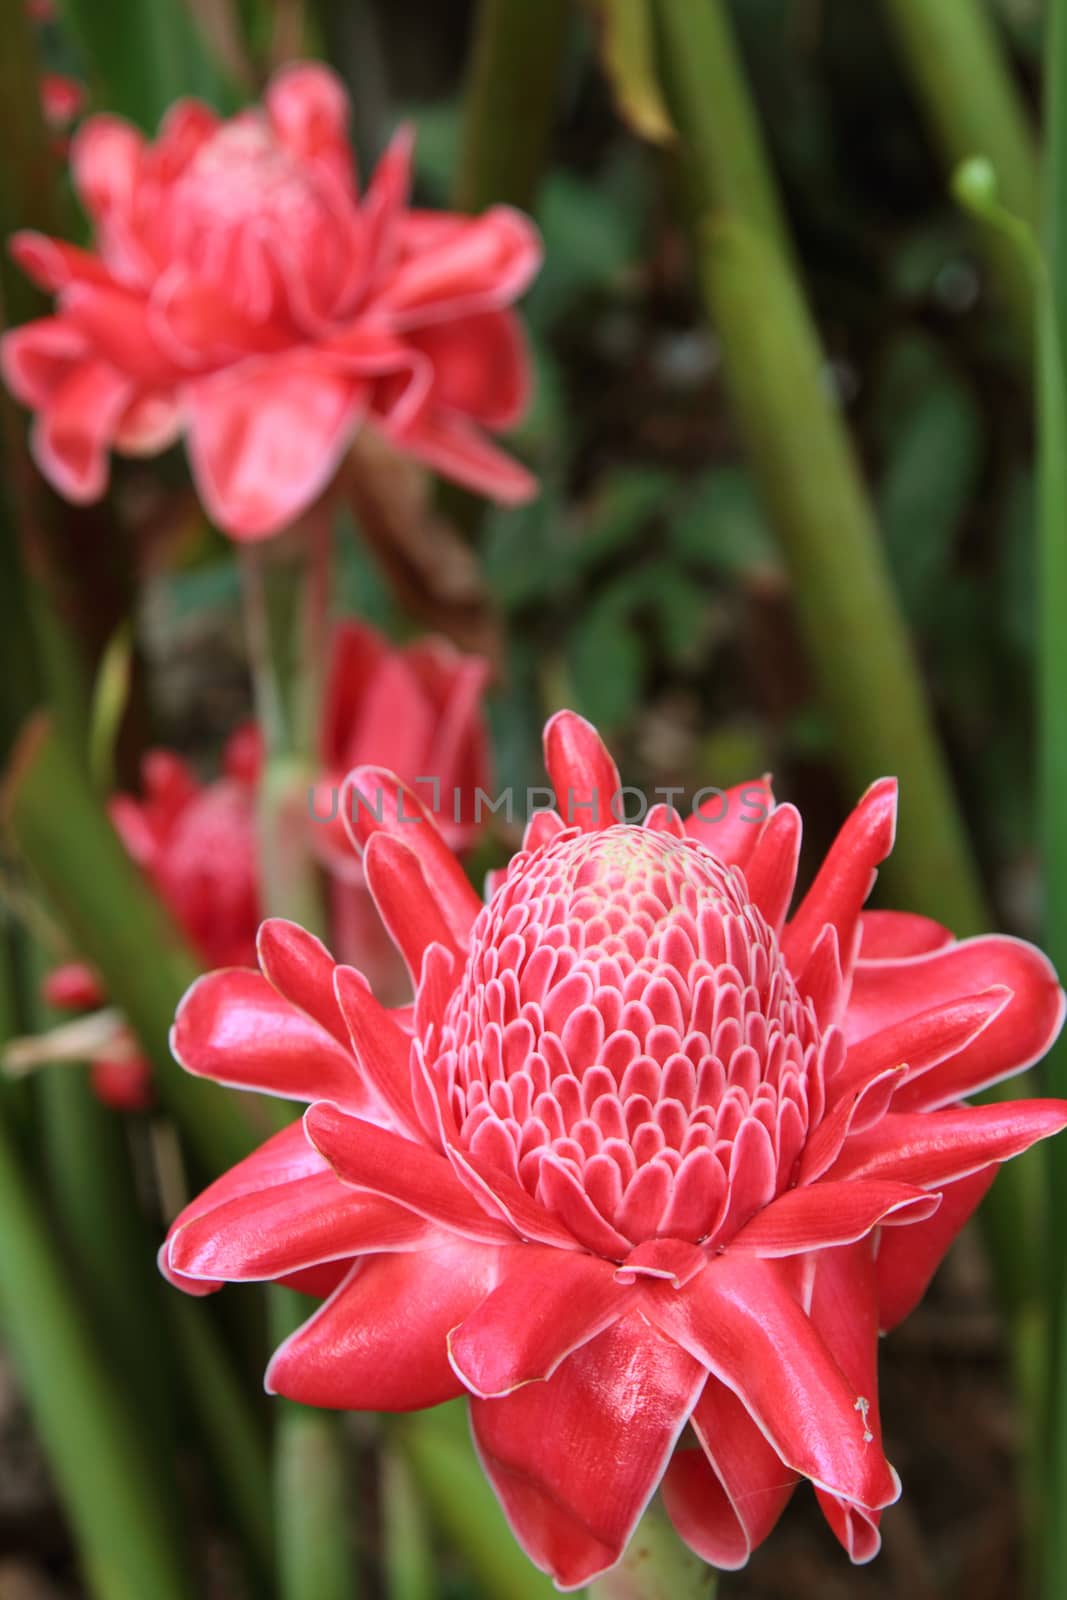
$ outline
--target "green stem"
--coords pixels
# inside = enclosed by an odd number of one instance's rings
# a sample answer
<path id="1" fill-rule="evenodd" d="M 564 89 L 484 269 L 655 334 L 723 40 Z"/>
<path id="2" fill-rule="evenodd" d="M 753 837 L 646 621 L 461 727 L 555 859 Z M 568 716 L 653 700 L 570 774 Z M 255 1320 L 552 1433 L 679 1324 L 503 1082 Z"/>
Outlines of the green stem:
<path id="1" fill-rule="evenodd" d="M 4 1129 L 0 1126 L 0 1323 L 74 1528 L 91 1592 L 102 1600 L 189 1600 L 196 1591 L 187 1570 L 185 1550 L 175 1525 L 173 1496 L 159 1470 L 148 1425 L 125 1390 L 110 1379 L 42 1223 L 40 1199 L 32 1192 Z"/>
<path id="2" fill-rule="evenodd" d="M 352 1475 L 340 1416 L 279 1399 L 275 1448 L 274 1502 L 277 1567 L 281 1600 L 351 1600 L 356 1593 L 351 1529 L 353 1521 L 346 1488 Z M 277 1344 L 307 1320 L 310 1304 L 294 1291 L 275 1287 L 271 1292 L 272 1331 Z"/>
<path id="3" fill-rule="evenodd" d="M 433 1554 L 424 1508 L 408 1462 L 391 1442 L 383 1452 L 381 1471 L 383 1517 L 383 1565 L 389 1600 L 434 1600 L 436 1589 Z"/>
<path id="4" fill-rule="evenodd" d="M 271 1485 L 267 1432 L 232 1369 L 229 1353 L 211 1318 L 211 1308 L 199 1300 L 172 1293 L 166 1297 L 167 1322 L 185 1377 L 188 1402 L 207 1445 L 211 1465 L 251 1562 L 261 1583 L 269 1582 L 274 1560 L 274 1526 L 271 1510 Z"/>
<path id="5" fill-rule="evenodd" d="M 230 1094 L 181 1070 L 169 1050 L 169 1031 L 178 1001 L 198 972 L 198 965 L 166 911 L 129 858 L 79 766 L 46 718 L 38 717 L 26 726 L 12 759 L 3 795 L 5 820 L 13 840 L 78 951 L 97 968 L 109 994 L 126 1017 L 153 1065 L 157 1093 L 188 1137 L 198 1159 L 213 1177 L 242 1158 L 254 1144 L 254 1131 Z"/>
<path id="6" fill-rule="evenodd" d="M 760 145 L 748 137 L 753 115 L 720 124 L 702 84 L 733 85 L 727 104 L 746 104 L 748 91 L 737 70 L 736 51 L 719 49 L 727 33 L 722 1 L 655 0 L 662 71 L 673 121 L 692 152 L 689 169 L 705 300 L 721 342 L 726 378 L 752 465 L 792 573 L 798 617 L 823 703 L 833 723 L 841 768 L 857 790 L 887 771 L 899 776 L 902 789 L 901 825 L 893 853 L 882 871 L 898 903 L 948 924 L 959 937 L 987 930 L 990 919 L 912 648 L 898 607 L 873 512 L 842 417 L 826 387 L 826 363 L 805 297 L 767 227 L 765 210 L 739 181 L 725 185 L 723 171 L 764 172 L 754 194 L 774 188 Z M 1042 1244 L 1040 1152 L 1004 1170 L 983 1212 L 1005 1305 L 1017 1307 L 1039 1293 Z"/>
<path id="7" fill-rule="evenodd" d="M 464 93 L 463 137 L 452 197 L 457 209 L 475 213 L 494 203 L 507 203 L 529 210 L 534 206 L 556 110 L 558 82 L 571 19 L 569 0 L 480 0 Z"/>
<path id="8" fill-rule="evenodd" d="M 617 1567 L 591 1585 L 588 1592 L 590 1600 L 714 1600 L 717 1590 L 717 1574 L 683 1544 L 657 1500 L 648 1508 Z"/>
<path id="9" fill-rule="evenodd" d="M 407 1458 L 420 1491 L 433 1516 L 463 1554 L 482 1592 L 491 1600 L 550 1600 L 557 1593 L 550 1580 L 530 1563 L 514 1541 L 501 1510 L 474 1455 L 468 1429 L 465 1403 L 457 1401 L 393 1424 L 394 1437 Z"/>
<path id="10" fill-rule="evenodd" d="M 1036 142 L 1023 97 L 1013 81 L 990 8 L 980 0 L 884 0 L 886 12 L 948 174 L 974 155 L 989 158 L 996 172 L 1000 198 L 1007 209 L 1036 229 L 1039 211 L 1039 166 Z M 980 238 L 1024 349 L 1032 351 L 1034 311 L 1032 277 L 1000 230 L 982 226 Z"/>
<path id="11" fill-rule="evenodd" d="M 267 915 L 284 916 L 317 933 L 326 933 L 322 877 L 311 853 L 306 798 L 313 773 L 327 628 L 330 515 L 328 506 L 270 550 L 256 547 L 246 551 L 243 570 L 246 629 L 257 711 L 267 750 L 260 790 L 260 851 L 262 903 Z M 282 1600 L 349 1600 L 354 1592 L 354 1560 L 346 1488 L 351 1473 L 339 1417 L 279 1400 L 275 1444 L 274 1506 L 277 1562 Z M 269 1297 L 275 1343 L 279 1343 L 309 1316 L 309 1303 L 294 1292 L 276 1286 Z"/>

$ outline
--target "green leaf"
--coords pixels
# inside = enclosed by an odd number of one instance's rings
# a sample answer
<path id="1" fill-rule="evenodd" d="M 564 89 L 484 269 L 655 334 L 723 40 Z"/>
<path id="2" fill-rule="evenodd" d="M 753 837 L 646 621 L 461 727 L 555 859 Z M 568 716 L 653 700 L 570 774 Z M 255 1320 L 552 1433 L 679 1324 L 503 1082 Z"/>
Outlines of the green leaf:
<path id="1" fill-rule="evenodd" d="M 114 756 L 118 735 L 129 699 L 132 671 L 133 637 L 130 625 L 126 623 L 117 630 L 107 645 L 96 676 L 90 712 L 88 755 L 90 772 L 97 789 L 104 794 L 110 791 L 114 777 Z"/>
<path id="2" fill-rule="evenodd" d="M 622 116 L 641 137 L 656 143 L 667 143 L 675 137 L 675 131 L 660 90 L 655 60 L 655 43 L 653 18 L 647 0 L 598 0 L 596 7 L 602 15 L 602 55 Z"/>
<path id="3" fill-rule="evenodd" d="M 191 8 L 182 0 L 60 0 L 63 21 L 84 58 L 96 108 L 127 117 L 147 132 L 153 132 L 169 105 L 183 96 L 198 96 L 227 111 L 236 100 L 217 63 L 210 56 L 193 20 Z"/>
<path id="4" fill-rule="evenodd" d="M 609 730 L 626 722 L 636 707 L 641 693 L 645 653 L 629 617 L 630 593 L 628 584 L 608 591 L 589 609 L 569 643 L 568 664 L 581 712 L 598 727 Z"/>
<path id="5" fill-rule="evenodd" d="M 750 475 L 739 466 L 714 469 L 698 480 L 684 503 L 671 520 L 669 528 L 670 548 L 680 560 L 731 577 L 740 577 L 757 570 L 780 571 L 783 564 Z"/>

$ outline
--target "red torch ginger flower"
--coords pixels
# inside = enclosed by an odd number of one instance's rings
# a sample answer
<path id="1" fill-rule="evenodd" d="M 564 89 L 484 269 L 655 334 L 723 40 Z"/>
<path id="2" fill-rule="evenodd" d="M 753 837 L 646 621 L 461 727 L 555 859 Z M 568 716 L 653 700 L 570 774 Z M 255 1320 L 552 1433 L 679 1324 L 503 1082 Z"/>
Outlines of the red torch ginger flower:
<path id="1" fill-rule="evenodd" d="M 900 1488 L 883 1452 L 877 1393 L 876 1338 L 915 1307 L 939 1260 L 1005 1160 L 1067 1125 L 1067 1102 L 1041 1100 L 973 1107 L 963 1097 L 1020 1070 L 1046 1050 L 1062 1022 L 1063 997 L 1048 962 L 1032 947 L 998 936 L 961 942 L 920 916 L 861 910 L 894 833 L 895 785 L 882 781 L 865 794 L 791 917 L 801 818 L 760 783 L 732 793 L 718 823 L 656 807 L 641 827 L 617 824 L 609 806 L 619 776 L 591 727 L 565 712 L 546 729 L 547 769 L 568 817 L 543 812 L 483 906 L 428 814 L 384 772 L 362 768 L 348 780 L 366 798 L 352 824 L 370 887 L 417 986 L 413 1011 L 389 1013 L 361 978 L 295 925 L 269 920 L 259 934 L 259 971 L 227 970 L 202 978 L 182 1001 L 172 1037 L 177 1058 L 194 1074 L 311 1103 L 304 1116 L 211 1186 L 176 1219 L 161 1260 L 176 1284 L 203 1294 L 224 1281 L 284 1280 L 329 1297 L 272 1358 L 267 1388 L 313 1406 L 396 1411 L 431 1406 L 467 1391 L 479 1456 L 523 1548 L 566 1589 L 582 1585 L 615 1563 L 657 1486 L 682 1537 L 711 1564 L 736 1568 L 770 1531 L 799 1479 L 812 1481 L 830 1525 L 855 1561 L 876 1553 L 879 1516 Z M 675 1449 L 688 1423 L 696 1443 Z"/>
<path id="2" fill-rule="evenodd" d="M 40 468 L 61 493 L 78 503 L 97 499 L 106 489 L 108 450 L 151 455 L 185 434 L 198 491 L 217 524 L 237 539 L 263 538 L 298 517 L 327 486 L 362 420 L 373 422 L 404 452 L 462 483 L 506 502 L 529 498 L 534 480 L 485 436 L 513 425 L 526 405 L 529 365 L 519 324 L 509 309 L 537 271 L 541 245 L 532 223 L 508 207 L 495 207 L 477 219 L 409 207 L 411 138 L 400 132 L 360 199 L 347 136 L 348 104 L 340 82 L 325 67 L 298 63 L 275 76 L 262 106 L 223 122 L 205 105 L 185 100 L 171 108 L 153 144 L 117 117 L 95 116 L 82 125 L 71 147 L 74 181 L 96 232 L 93 253 L 28 232 L 14 236 L 14 256 L 36 283 L 57 296 L 58 313 L 8 334 L 2 349 L 3 374 L 14 395 L 37 413 L 32 444 Z"/>
<path id="3" fill-rule="evenodd" d="M 144 871 L 206 966 L 253 963 L 260 916 L 257 863 L 256 794 L 259 766 L 258 739 L 252 726 L 238 731 L 229 741 L 224 756 L 224 776 L 202 785 L 179 757 L 164 749 L 149 752 L 142 765 L 142 796 L 118 795 L 110 803 L 110 816 L 131 857 Z M 117 1109 L 138 1110 L 152 1103 L 151 1069 L 126 1028 L 122 1025 L 91 1063 L 92 1083 L 100 1099 Z M 51 972 L 43 984 L 43 995 L 51 1005 L 64 1010 L 96 1009 L 105 1003 L 105 992 L 94 971 L 82 962 L 69 962 Z"/>
<path id="4" fill-rule="evenodd" d="M 476 800 L 479 790 L 488 802 L 491 779 L 488 732 L 483 709 L 490 668 L 484 657 L 462 654 L 445 640 L 428 636 L 396 649 L 368 624 L 349 619 L 337 627 L 331 654 L 321 730 L 320 755 L 324 775 L 313 798 L 314 843 L 325 861 L 342 876 L 363 878 L 345 829 L 340 796 L 344 776 L 355 767 L 371 763 L 389 770 L 422 795 L 447 843 L 459 852 L 472 846 L 481 830 L 483 815 Z"/>

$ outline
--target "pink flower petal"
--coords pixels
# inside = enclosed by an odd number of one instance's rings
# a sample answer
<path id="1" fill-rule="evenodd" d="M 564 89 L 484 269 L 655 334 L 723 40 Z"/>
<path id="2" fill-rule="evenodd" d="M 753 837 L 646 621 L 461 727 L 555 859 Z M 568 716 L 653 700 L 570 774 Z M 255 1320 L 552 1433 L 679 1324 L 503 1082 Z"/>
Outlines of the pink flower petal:
<path id="1" fill-rule="evenodd" d="M 584 831 L 594 831 L 611 826 L 615 820 L 611 805 L 621 786 L 617 768 L 596 731 L 587 721 L 571 711 L 560 711 L 548 721 L 544 733 L 545 764 L 556 794 L 559 810 L 567 826 L 576 825 Z"/>
<path id="2" fill-rule="evenodd" d="M 505 1398 L 471 1402 L 471 1418 L 476 1447 L 517 1539 L 535 1565 L 552 1574 L 559 1588 L 570 1591 L 589 1582 L 617 1562 L 659 1481 L 704 1381 L 702 1368 L 672 1341 L 661 1338 L 639 1315 L 618 1322 L 570 1356 L 547 1382 L 529 1385 Z"/>
<path id="3" fill-rule="evenodd" d="M 268 1392 L 282 1395 L 307 1405 L 349 1410 L 404 1411 L 434 1406 L 463 1392 L 447 1358 L 447 1333 L 485 1297 L 497 1280 L 499 1250 L 453 1241 L 426 1252 L 381 1256 L 359 1264 L 326 1304 L 278 1349 L 270 1362 L 265 1379 Z"/>
<path id="4" fill-rule="evenodd" d="M 788 1190 L 757 1214 L 730 1242 L 730 1252 L 745 1252 L 768 1258 L 782 1257 L 856 1242 L 879 1226 L 891 1223 L 910 1224 L 930 1218 L 938 1208 L 941 1197 L 904 1183 L 873 1181 L 829 1182 Z"/>
<path id="5" fill-rule="evenodd" d="M 523 504 L 535 497 L 539 488 L 537 480 L 528 470 L 495 446 L 472 424 L 463 417 L 445 410 L 427 407 L 401 427 L 390 417 L 384 418 L 384 430 L 397 447 L 447 478 L 505 505 Z"/>
<path id="6" fill-rule="evenodd" d="M 193 469 L 205 505 L 219 526 L 238 539 L 258 539 L 277 532 L 307 510 L 332 479 L 366 407 L 367 395 L 360 385 L 324 370 L 310 357 L 298 352 L 292 356 L 245 364 L 188 385 L 185 398 L 189 417 L 188 446 Z"/>

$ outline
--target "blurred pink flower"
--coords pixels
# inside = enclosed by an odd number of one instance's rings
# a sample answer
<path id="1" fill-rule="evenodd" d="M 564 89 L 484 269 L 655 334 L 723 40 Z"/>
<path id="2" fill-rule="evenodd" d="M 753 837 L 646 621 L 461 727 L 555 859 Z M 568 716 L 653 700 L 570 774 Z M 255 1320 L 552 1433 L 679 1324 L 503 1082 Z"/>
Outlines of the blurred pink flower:
<path id="1" fill-rule="evenodd" d="M 229 740 L 224 758 L 224 776 L 202 785 L 179 756 L 162 749 L 149 752 L 142 765 L 142 794 L 115 796 L 108 810 L 128 852 L 152 883 L 206 966 L 243 966 L 254 960 L 260 913 L 257 870 L 256 789 L 258 770 L 252 730 L 242 728 Z M 123 1024 L 118 1025 L 113 1039 L 91 1062 L 93 1086 L 101 1099 L 119 1109 L 140 1109 L 151 1102 L 151 1069 Z M 43 995 L 50 1004 L 64 1010 L 96 1009 L 105 1003 L 107 994 L 93 970 L 82 962 L 69 962 L 53 970 L 43 982 Z"/>
<path id="2" fill-rule="evenodd" d="M 144 455 L 160 452 L 184 433 L 199 494 L 217 524 L 238 540 L 265 537 L 296 519 L 328 485 L 360 424 L 373 423 L 402 451 L 457 481 L 505 502 L 523 501 L 536 491 L 533 478 L 486 437 L 519 419 L 529 392 L 529 362 L 519 322 L 509 309 L 536 273 L 542 248 L 534 224 L 513 209 L 495 206 L 479 219 L 409 207 L 411 135 L 400 132 L 360 198 L 347 136 L 349 104 L 338 80 L 326 67 L 296 63 L 276 75 L 262 106 L 224 121 L 203 104 L 186 100 L 171 108 L 154 143 L 117 117 L 88 118 L 72 142 L 73 179 L 96 231 L 92 253 L 30 232 L 14 236 L 12 253 L 31 278 L 57 296 L 57 314 L 7 334 L 0 355 L 6 384 L 37 415 L 31 443 L 40 468 L 62 494 L 79 503 L 99 498 L 107 485 L 107 450 Z"/>
<path id="3" fill-rule="evenodd" d="M 877 1337 L 913 1310 L 943 1255 L 1004 1161 L 1067 1125 L 1067 1101 L 1034 1100 L 970 1106 L 964 1098 L 1023 1069 L 1046 1051 L 1063 1022 L 1063 996 L 1049 962 L 1033 947 L 999 936 L 960 941 L 925 917 L 861 909 L 895 836 L 896 784 L 875 783 L 844 825 L 808 892 L 790 912 L 800 844 L 801 817 L 760 782 L 729 793 L 716 821 L 656 806 L 642 827 L 617 824 L 609 807 L 620 777 L 592 728 L 564 712 L 546 728 L 546 765 L 565 814 L 540 813 L 484 906 L 428 813 L 380 769 L 356 769 L 349 785 L 389 796 L 380 817 L 362 807 L 352 828 L 372 893 L 417 985 L 414 1007 L 388 1011 L 356 972 L 295 925 L 271 919 L 260 929 L 258 970 L 213 972 L 195 983 L 178 1008 L 175 1055 L 192 1074 L 311 1104 L 306 1114 L 213 1184 L 177 1218 L 160 1259 L 175 1283 L 202 1295 L 225 1281 L 283 1280 L 328 1298 L 272 1357 L 267 1387 L 310 1406 L 400 1411 L 432 1406 L 466 1392 L 479 1456 L 522 1546 L 565 1589 L 584 1585 L 617 1561 L 657 1486 L 682 1537 L 712 1565 L 737 1568 L 771 1530 L 799 1480 L 811 1481 L 831 1528 L 856 1562 L 876 1554 L 880 1513 L 900 1491 L 883 1449 L 877 1387 Z"/>

